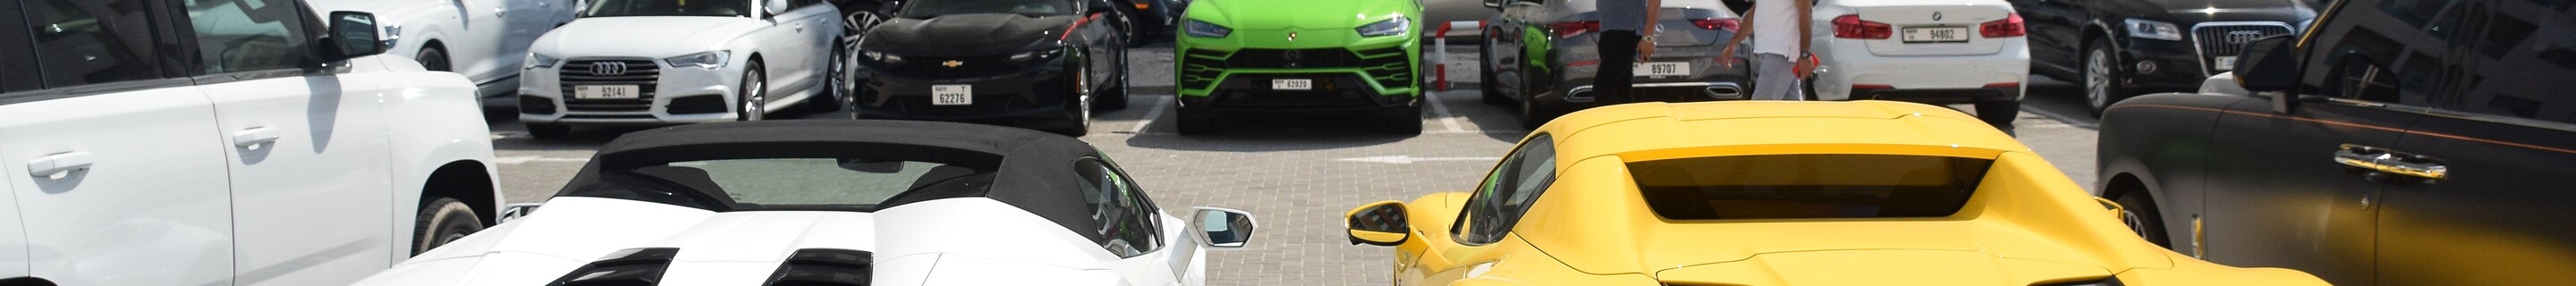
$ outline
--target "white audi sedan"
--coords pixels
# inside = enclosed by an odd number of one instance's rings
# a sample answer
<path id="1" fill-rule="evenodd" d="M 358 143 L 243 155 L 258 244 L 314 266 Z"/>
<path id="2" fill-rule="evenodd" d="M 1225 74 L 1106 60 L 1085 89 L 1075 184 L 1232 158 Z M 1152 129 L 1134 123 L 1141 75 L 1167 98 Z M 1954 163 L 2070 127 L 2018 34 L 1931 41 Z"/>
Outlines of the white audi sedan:
<path id="1" fill-rule="evenodd" d="M 564 136 L 573 125 L 658 125 L 762 119 L 767 113 L 804 104 L 824 108 L 838 107 L 828 81 L 834 44 L 843 29 L 838 9 L 824 0 L 594 0 L 572 21 L 541 36 L 528 51 L 519 99 L 520 117 L 533 137 L 542 139 Z"/>
<path id="2" fill-rule="evenodd" d="M 2018 112 L 2030 64 L 2024 22 L 2009 3 L 2002 0 L 1819 0 L 1813 10 L 1811 52 L 1824 62 L 1810 82 L 1817 100 L 1889 100 L 1936 104 L 1973 104 L 1980 119 L 1999 128 L 2008 128 Z"/>
<path id="3" fill-rule="evenodd" d="M 1130 175 L 1093 146 L 1070 137 L 1011 127 L 945 122 L 870 120 L 784 120 L 690 125 L 635 132 L 609 142 L 541 210 L 513 209 L 526 215 L 420 255 L 365 280 L 362 285 L 1202 285 L 1208 249 L 1245 247 L 1256 225 L 1248 213 L 1228 209 L 1198 208 L 1188 220 L 1165 213 Z"/>

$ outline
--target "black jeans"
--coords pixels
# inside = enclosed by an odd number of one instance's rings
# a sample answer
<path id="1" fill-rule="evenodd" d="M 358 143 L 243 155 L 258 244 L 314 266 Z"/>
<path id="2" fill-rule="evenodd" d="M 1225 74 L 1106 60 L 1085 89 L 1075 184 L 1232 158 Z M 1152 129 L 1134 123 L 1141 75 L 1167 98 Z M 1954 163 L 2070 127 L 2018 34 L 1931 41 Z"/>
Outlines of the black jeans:
<path id="1" fill-rule="evenodd" d="M 1636 31 L 1622 30 L 1605 30 L 1600 33 L 1597 44 L 1599 61 L 1596 71 L 1592 92 L 1596 100 L 1601 100 L 1608 104 L 1633 103 L 1633 71 L 1637 55 L 1637 46 L 1642 38 Z"/>

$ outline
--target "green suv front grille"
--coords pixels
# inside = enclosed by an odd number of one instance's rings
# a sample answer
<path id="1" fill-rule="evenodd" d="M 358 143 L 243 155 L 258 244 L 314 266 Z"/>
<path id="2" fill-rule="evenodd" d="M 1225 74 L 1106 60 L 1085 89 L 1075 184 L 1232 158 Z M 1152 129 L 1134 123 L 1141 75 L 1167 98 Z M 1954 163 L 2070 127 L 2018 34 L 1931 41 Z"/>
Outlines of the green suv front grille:
<path id="1" fill-rule="evenodd" d="M 1184 51 L 1179 79 L 1183 89 L 1211 89 L 1225 69 L 1244 68 L 1294 69 L 1299 68 L 1361 68 L 1371 81 L 1388 88 L 1399 88 L 1410 87 L 1408 82 L 1418 80 L 1411 68 L 1413 64 L 1402 47 L 1391 47 L 1354 52 L 1339 48 L 1286 50 L 1282 49 L 1244 49 L 1230 53 L 1222 51 L 1195 49 Z"/>

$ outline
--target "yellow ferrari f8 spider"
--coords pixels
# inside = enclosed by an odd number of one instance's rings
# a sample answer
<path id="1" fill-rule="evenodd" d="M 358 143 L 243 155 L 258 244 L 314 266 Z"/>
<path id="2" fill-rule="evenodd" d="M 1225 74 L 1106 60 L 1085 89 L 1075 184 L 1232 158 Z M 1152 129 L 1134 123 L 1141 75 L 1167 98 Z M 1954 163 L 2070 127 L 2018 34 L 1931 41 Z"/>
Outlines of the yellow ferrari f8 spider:
<path id="1" fill-rule="evenodd" d="M 1532 132 L 1472 192 L 1431 194 L 1408 202 L 1385 201 L 1358 207 L 1347 214 L 1350 241 L 1395 248 L 1394 285 L 2052 285 L 2326 285 L 2311 274 L 2278 268 L 2236 268 L 2202 261 L 2155 246 L 2124 228 L 2118 205 L 2094 199 L 2051 165 L 2012 138 L 1963 113 L 1940 107 L 1900 102 L 1770 102 L 1642 103 L 1591 109 L 1564 116 Z"/>

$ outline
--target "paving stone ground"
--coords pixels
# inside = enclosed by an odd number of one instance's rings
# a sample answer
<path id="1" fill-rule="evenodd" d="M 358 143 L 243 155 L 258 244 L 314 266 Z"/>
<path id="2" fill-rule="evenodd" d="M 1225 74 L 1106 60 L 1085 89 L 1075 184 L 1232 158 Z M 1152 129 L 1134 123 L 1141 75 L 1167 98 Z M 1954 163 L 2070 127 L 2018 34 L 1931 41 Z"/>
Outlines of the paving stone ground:
<path id="1" fill-rule="evenodd" d="M 1170 48 L 1146 48 L 1133 51 L 1131 109 L 1096 115 L 1092 133 L 1081 138 L 1110 154 L 1169 212 L 1182 216 L 1192 206 L 1226 207 L 1253 212 L 1261 224 L 1252 247 L 1210 254 L 1209 285 L 1382 285 L 1389 281 L 1390 249 L 1349 245 L 1341 232 L 1342 213 L 1360 204 L 1385 200 L 1408 200 L 1428 193 L 1468 190 L 1524 132 L 1513 123 L 1514 110 L 1480 103 L 1475 89 L 1473 47 L 1454 47 L 1448 72 L 1459 89 L 1435 94 L 1435 105 L 1426 111 L 1422 136 L 1381 135 L 1349 128 L 1373 122 L 1311 118 L 1257 119 L 1241 124 L 1239 132 L 1217 136 L 1178 136 L 1170 123 Z M 582 128 L 567 140 L 533 141 L 504 110 L 492 117 L 504 188 L 512 202 L 540 202 L 559 189 L 602 142 L 638 128 Z M 2068 103 L 2078 100 L 2073 88 L 2057 81 L 2035 78 L 2022 115 L 2015 123 L 2019 138 L 2081 185 L 2092 185 L 2095 136 L 2090 119 L 2056 115 L 2085 115 Z M 837 112 L 796 112 L 787 118 L 847 118 Z"/>

